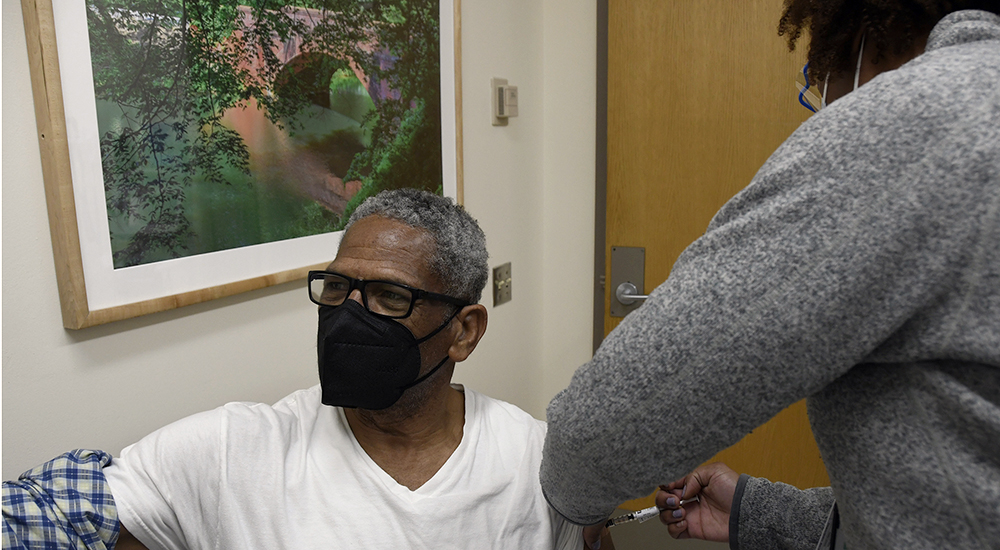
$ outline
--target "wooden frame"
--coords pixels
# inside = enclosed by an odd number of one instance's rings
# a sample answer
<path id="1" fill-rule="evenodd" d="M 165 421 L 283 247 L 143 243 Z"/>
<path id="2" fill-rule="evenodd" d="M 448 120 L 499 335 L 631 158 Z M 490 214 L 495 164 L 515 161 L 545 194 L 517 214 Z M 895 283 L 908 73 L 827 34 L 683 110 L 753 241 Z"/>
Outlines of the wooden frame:
<path id="1" fill-rule="evenodd" d="M 233 277 L 225 282 L 108 306 L 94 305 L 89 295 L 78 221 L 78 207 L 70 158 L 70 146 L 56 38 L 56 27 L 52 0 L 22 0 L 26 36 L 51 237 L 64 326 L 71 329 L 78 329 L 172 309 L 305 278 L 309 269 L 322 269 L 332 257 L 307 265 L 294 265 L 246 278 Z M 459 203 L 463 202 L 461 54 L 460 0 L 451 0 L 453 20 L 447 21 L 447 1 L 442 2 L 441 28 L 446 31 L 446 22 L 451 24 L 454 49 L 442 47 L 442 107 L 447 106 L 448 65 L 449 53 L 454 51 L 454 188 L 448 193 L 449 164 L 445 164 L 445 194 L 454 196 Z M 444 160 L 449 159 L 448 138 L 450 131 L 448 109 L 442 108 L 442 120 Z M 442 46 L 450 45 L 448 40 L 442 40 Z"/>

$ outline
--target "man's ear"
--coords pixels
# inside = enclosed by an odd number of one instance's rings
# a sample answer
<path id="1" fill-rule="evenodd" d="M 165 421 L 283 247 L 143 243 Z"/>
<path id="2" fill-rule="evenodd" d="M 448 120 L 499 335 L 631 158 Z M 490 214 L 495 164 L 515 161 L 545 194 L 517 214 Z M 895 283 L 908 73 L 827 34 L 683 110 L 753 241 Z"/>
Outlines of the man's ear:
<path id="1" fill-rule="evenodd" d="M 481 304 L 473 304 L 462 308 L 455 317 L 459 324 L 460 329 L 449 349 L 449 357 L 457 363 L 466 359 L 476 347 L 485 332 L 487 324 L 487 309 Z"/>

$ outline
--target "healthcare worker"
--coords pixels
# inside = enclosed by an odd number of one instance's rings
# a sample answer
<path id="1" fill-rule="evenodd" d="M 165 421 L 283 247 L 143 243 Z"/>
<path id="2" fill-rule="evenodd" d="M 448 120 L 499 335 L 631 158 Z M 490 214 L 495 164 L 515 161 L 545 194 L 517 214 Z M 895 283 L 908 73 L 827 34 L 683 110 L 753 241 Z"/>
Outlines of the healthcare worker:
<path id="1" fill-rule="evenodd" d="M 802 32 L 810 34 L 808 74 L 827 104 L 786 140 L 745 188 L 717 213 L 705 233 L 680 256 L 667 280 L 608 336 L 593 358 L 551 402 L 540 482 L 550 503 L 573 523 L 599 525 L 621 502 L 649 494 L 658 485 L 675 481 L 794 402 L 807 397 L 809 417 L 833 487 L 806 491 L 704 467 L 687 478 L 686 499 L 701 491 L 702 501 L 678 508 L 679 485 L 656 496 L 672 535 L 728 540 L 733 548 L 817 548 L 823 538 L 835 538 L 850 548 L 998 548 L 1000 535 L 1000 21 L 998 0 L 787 0 L 779 28 L 793 46 Z M 590 527 L 585 538 L 592 547 L 599 529 Z"/>

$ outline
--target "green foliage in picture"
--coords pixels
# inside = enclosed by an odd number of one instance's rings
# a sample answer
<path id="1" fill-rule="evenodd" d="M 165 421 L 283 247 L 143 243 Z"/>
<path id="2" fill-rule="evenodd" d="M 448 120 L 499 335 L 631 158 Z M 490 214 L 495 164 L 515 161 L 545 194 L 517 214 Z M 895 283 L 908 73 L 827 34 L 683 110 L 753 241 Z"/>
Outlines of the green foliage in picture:
<path id="1" fill-rule="evenodd" d="M 86 0 L 110 236 L 115 268 L 339 230 L 359 201 L 385 188 L 417 187 L 439 192 L 442 187 L 438 2 L 430 0 L 254 2 L 242 3 L 231 0 Z"/>

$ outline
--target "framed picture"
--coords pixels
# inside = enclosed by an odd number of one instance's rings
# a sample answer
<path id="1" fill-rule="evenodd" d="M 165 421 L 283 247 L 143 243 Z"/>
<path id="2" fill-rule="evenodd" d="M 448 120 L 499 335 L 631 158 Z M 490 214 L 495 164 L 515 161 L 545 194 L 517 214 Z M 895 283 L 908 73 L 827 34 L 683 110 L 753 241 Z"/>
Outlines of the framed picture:
<path id="1" fill-rule="evenodd" d="M 22 0 L 50 225 L 64 326 L 77 329 L 188 305 L 299 279 L 333 260 L 348 215 L 365 198 L 388 188 L 419 187 L 462 200 L 460 0 L 392 0 L 375 3 L 356 0 L 302 0 L 259 2 L 223 0 Z"/>

